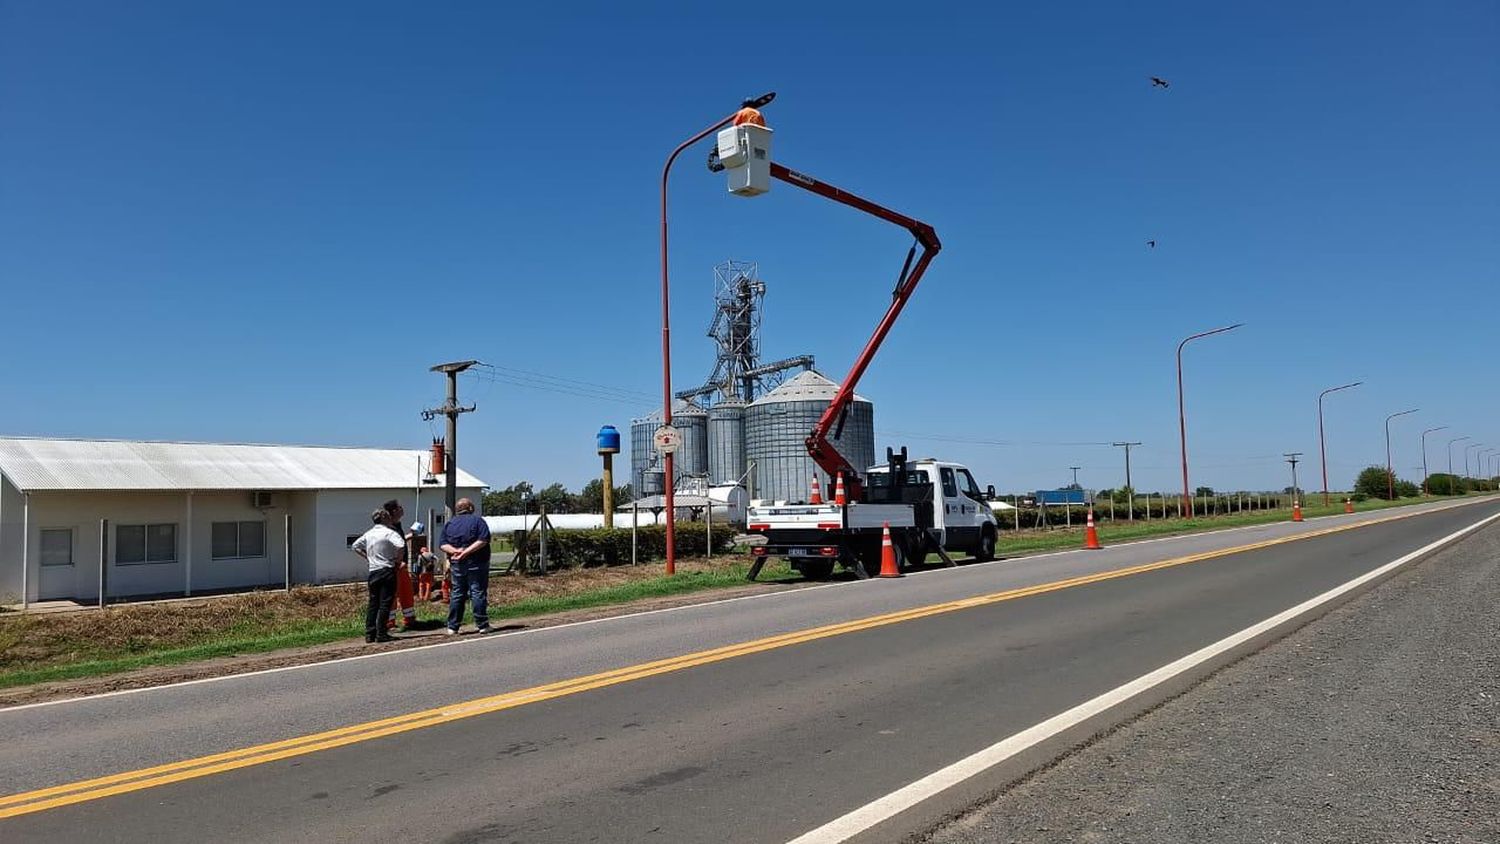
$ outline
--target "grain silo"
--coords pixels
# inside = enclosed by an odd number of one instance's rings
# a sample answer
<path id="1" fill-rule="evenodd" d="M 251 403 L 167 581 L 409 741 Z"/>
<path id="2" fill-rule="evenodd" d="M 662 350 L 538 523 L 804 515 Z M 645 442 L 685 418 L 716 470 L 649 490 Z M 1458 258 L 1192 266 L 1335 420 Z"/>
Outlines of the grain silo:
<path id="1" fill-rule="evenodd" d="M 828 476 L 817 468 L 807 453 L 805 440 L 839 389 L 837 385 L 817 372 L 809 370 L 799 374 L 751 404 L 745 411 L 745 458 L 755 466 L 750 476 L 752 497 L 765 500 L 806 501 L 811 479 L 816 470 L 826 496 L 831 497 L 833 486 Z M 840 437 L 831 440 L 839 451 L 862 472 L 874 463 L 873 403 L 857 395 L 851 405 Z"/>
<path id="2" fill-rule="evenodd" d="M 708 413 L 700 406 L 690 402 L 682 401 L 674 405 L 673 424 L 682 434 L 682 443 L 674 458 L 674 472 L 678 478 L 704 476 L 709 470 Z"/>
<path id="3" fill-rule="evenodd" d="M 708 413 L 694 403 L 679 399 L 673 405 L 673 424 L 682 434 L 682 444 L 674 458 L 674 471 L 678 478 L 693 475 L 701 475 L 708 471 Z M 632 485 L 639 496 L 664 493 L 664 462 L 656 452 L 653 443 L 653 434 L 662 423 L 661 412 L 655 411 L 648 415 L 632 420 L 630 430 Z"/>
<path id="4" fill-rule="evenodd" d="M 714 405 L 708 410 L 708 433 L 709 439 L 708 470 L 713 484 L 731 484 L 739 482 L 746 468 L 744 425 L 746 405 L 739 400 L 726 400 Z"/>

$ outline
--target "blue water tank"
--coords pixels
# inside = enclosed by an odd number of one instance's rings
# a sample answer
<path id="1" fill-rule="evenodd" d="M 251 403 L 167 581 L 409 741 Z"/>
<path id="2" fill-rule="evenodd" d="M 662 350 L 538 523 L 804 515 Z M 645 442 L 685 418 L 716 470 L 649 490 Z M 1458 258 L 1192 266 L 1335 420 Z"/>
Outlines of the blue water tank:
<path id="1" fill-rule="evenodd" d="M 621 441 L 620 434 L 613 425 L 603 425 L 596 436 L 597 450 L 600 454 L 611 453 L 609 454 L 619 453 L 621 449 Z"/>

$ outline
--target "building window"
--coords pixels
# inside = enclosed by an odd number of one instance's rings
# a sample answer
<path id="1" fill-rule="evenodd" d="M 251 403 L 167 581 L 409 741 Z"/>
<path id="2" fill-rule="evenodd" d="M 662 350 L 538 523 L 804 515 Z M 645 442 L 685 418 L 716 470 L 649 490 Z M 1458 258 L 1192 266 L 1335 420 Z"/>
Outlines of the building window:
<path id="1" fill-rule="evenodd" d="M 168 563 L 177 562 L 176 524 L 149 524 L 144 525 L 119 525 L 116 529 L 116 544 L 115 561 L 117 565 Z"/>
<path id="2" fill-rule="evenodd" d="M 212 524 L 212 548 L 211 553 L 213 559 L 240 559 L 263 558 L 265 554 L 265 521 L 240 521 L 238 522 L 216 522 Z"/>
<path id="3" fill-rule="evenodd" d="M 73 531 L 70 527 L 58 529 L 42 529 L 40 535 L 40 566 L 73 566 Z"/>

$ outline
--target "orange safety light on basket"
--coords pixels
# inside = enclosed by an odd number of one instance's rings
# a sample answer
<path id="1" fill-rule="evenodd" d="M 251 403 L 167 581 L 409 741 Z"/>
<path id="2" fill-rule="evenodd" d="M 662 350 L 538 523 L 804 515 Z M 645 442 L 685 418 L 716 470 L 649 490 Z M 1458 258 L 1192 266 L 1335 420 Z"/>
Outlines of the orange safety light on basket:
<path id="1" fill-rule="evenodd" d="M 736 126 L 748 124 L 765 127 L 766 123 L 760 111 L 752 107 L 747 106 L 740 109 L 736 114 L 732 124 Z"/>

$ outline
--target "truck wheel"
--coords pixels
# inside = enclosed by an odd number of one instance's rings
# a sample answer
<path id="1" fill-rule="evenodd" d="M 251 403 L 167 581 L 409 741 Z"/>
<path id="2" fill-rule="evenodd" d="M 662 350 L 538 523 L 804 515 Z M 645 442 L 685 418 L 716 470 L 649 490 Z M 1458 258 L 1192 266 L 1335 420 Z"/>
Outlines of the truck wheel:
<path id="1" fill-rule="evenodd" d="M 996 535 L 993 529 L 987 526 L 982 531 L 981 540 L 975 552 L 976 561 L 985 562 L 993 561 L 996 557 Z"/>
<path id="2" fill-rule="evenodd" d="M 834 567 L 834 560 L 804 560 L 799 562 L 795 565 L 807 580 L 826 580 L 831 577 Z"/>
<path id="3" fill-rule="evenodd" d="M 915 537 L 911 541 L 906 549 L 905 558 L 908 565 L 914 567 L 924 565 L 929 554 L 925 537 Z"/>

